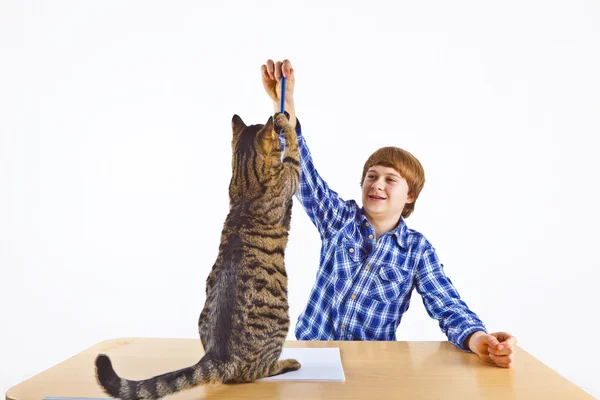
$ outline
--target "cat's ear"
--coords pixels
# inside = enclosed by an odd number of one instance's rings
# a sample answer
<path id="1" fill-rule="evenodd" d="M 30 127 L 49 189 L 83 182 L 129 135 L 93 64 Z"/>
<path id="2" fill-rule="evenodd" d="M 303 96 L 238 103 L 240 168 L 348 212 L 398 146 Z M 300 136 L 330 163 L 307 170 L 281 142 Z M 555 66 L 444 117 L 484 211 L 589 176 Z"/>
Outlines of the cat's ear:
<path id="1" fill-rule="evenodd" d="M 269 154 L 272 150 L 274 143 L 277 138 L 276 131 L 275 133 L 274 126 L 273 117 L 270 117 L 266 124 L 262 127 L 257 136 L 257 143 L 260 148 L 264 154 Z"/>
<path id="2" fill-rule="evenodd" d="M 267 122 L 263 127 L 260 132 L 260 139 L 264 141 L 271 141 L 276 139 L 277 138 L 276 133 L 274 129 L 274 121 L 272 115 Z"/>
<path id="3" fill-rule="evenodd" d="M 234 136 L 237 136 L 247 127 L 241 118 L 236 114 L 235 114 L 232 119 L 232 131 Z"/>

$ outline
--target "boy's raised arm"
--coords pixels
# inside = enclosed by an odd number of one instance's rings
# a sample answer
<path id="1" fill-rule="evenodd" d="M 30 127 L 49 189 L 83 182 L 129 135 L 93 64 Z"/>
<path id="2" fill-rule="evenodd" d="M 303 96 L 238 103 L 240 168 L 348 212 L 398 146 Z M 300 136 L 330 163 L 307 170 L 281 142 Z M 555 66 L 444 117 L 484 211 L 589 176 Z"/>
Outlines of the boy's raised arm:
<path id="1" fill-rule="evenodd" d="M 273 102 L 274 111 L 279 113 L 281 101 L 281 77 L 286 77 L 284 107 L 289 116 L 290 123 L 295 129 L 297 134 L 301 168 L 299 189 L 296 193 L 296 197 L 300 202 L 313 223 L 318 229 L 322 238 L 326 238 L 341 227 L 342 223 L 347 220 L 348 213 L 352 212 L 352 207 L 340 198 L 338 194 L 329 188 L 327 184 L 319 175 L 313 163 L 310 152 L 301 133 L 300 123 L 297 121 L 293 96 L 295 81 L 294 70 L 289 60 L 275 62 L 268 60 L 261 68 L 262 81 L 265 90 Z M 282 147 L 285 139 L 281 137 Z"/>

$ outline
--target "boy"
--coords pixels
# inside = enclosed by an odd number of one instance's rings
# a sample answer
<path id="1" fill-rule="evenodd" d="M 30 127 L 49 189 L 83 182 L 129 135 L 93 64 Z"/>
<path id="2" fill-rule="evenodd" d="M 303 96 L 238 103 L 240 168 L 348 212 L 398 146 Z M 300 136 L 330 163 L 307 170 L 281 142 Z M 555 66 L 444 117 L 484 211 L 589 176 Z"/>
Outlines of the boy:
<path id="1" fill-rule="evenodd" d="M 286 77 L 285 109 L 297 131 L 301 163 L 300 186 L 296 196 L 320 233 L 322 244 L 319 271 L 307 305 L 300 317 L 294 330 L 298 340 L 395 340 L 395 333 L 403 314 L 407 310 L 413 288 L 421 295 L 429 315 L 439 321 L 440 327 L 450 342 L 463 351 L 476 353 L 482 360 L 507 368 L 511 366 L 517 339 L 504 331 L 488 334 L 483 323 L 460 298 L 451 281 L 447 278 L 432 246 L 422 234 L 407 227 L 404 219 L 410 215 L 425 181 L 423 168 L 418 160 L 407 151 L 393 147 L 385 147 L 372 154 L 364 165 L 361 183 L 363 208 L 359 207 L 354 200 L 343 201 L 317 173 L 296 116 L 293 95 L 295 81 L 293 68 L 288 60 L 275 63 L 269 59 L 261 68 L 263 85 L 267 93 L 273 101 L 275 112 L 280 111 L 281 76 Z"/>

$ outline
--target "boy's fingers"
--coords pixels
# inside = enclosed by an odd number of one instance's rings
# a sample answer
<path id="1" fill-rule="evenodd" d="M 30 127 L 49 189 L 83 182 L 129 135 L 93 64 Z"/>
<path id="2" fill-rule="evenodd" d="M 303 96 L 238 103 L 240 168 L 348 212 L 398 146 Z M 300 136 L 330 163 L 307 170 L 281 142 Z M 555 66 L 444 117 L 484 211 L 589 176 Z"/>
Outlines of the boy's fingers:
<path id="1" fill-rule="evenodd" d="M 490 334 L 488 334 L 484 337 L 486 337 L 488 344 L 492 347 L 496 347 L 499 343 L 498 339 L 492 335 Z"/>
<path id="2" fill-rule="evenodd" d="M 282 75 L 282 63 L 281 61 L 277 61 L 275 64 L 275 77 L 278 82 L 281 79 Z"/>
<path id="3" fill-rule="evenodd" d="M 513 336 L 508 333 L 504 332 L 497 332 L 492 334 L 495 337 L 501 342 L 496 345 L 497 346 L 491 346 L 499 350 L 502 350 L 507 348 L 512 349 L 514 348 L 517 342 L 517 338 Z"/>
<path id="4" fill-rule="evenodd" d="M 512 335 L 506 332 L 495 332 L 490 335 L 492 335 L 498 339 L 501 342 L 509 340 L 513 340 L 516 344 L 516 338 Z"/>
<path id="5" fill-rule="evenodd" d="M 287 79 L 293 78 L 293 69 L 290 61 L 286 59 L 285 59 L 282 64 L 282 70 L 283 76 Z"/>
<path id="6" fill-rule="evenodd" d="M 490 355 L 490 359 L 497 365 L 504 368 L 508 368 L 511 366 L 513 359 L 512 361 L 512 356 L 498 356 Z"/>
<path id="7" fill-rule="evenodd" d="M 496 349 L 489 347 L 488 348 L 488 353 L 495 355 L 503 356 L 513 354 L 513 348 L 509 347 L 504 347 L 501 349 L 496 348 Z"/>
<path id="8" fill-rule="evenodd" d="M 479 356 L 481 359 L 487 362 L 492 362 L 493 364 L 493 361 L 488 353 L 481 353 Z"/>
<path id="9" fill-rule="evenodd" d="M 509 347 L 513 347 L 516 345 L 517 341 L 516 337 L 512 336 L 509 336 L 505 341 L 500 344 L 504 344 Z"/>
<path id="10" fill-rule="evenodd" d="M 266 64 L 267 72 L 270 79 L 275 79 L 274 73 L 274 69 L 275 69 L 273 60 L 269 59 Z"/>
<path id="11" fill-rule="evenodd" d="M 270 79 L 269 75 L 267 71 L 267 66 L 263 64 L 261 67 L 261 73 L 263 78 L 266 79 Z"/>

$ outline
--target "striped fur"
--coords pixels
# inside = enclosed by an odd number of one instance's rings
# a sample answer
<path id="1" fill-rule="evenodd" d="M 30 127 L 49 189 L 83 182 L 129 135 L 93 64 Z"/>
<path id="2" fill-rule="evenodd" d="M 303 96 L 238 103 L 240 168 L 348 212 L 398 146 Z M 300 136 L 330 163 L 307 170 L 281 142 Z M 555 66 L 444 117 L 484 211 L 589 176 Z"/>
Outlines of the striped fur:
<path id="1" fill-rule="evenodd" d="M 232 121 L 233 139 L 232 176 L 229 189 L 230 210 L 224 224 L 218 256 L 206 281 L 206 302 L 198 320 L 199 333 L 206 354 L 195 365 L 140 381 L 127 380 L 117 375 L 108 356 L 101 354 L 96 358 L 96 379 L 107 395 L 125 400 L 158 399 L 199 385 L 238 382 L 247 382 L 299 369 L 301 364 L 291 359 L 278 361 L 289 327 L 287 288 L 287 276 L 284 264 L 284 255 L 291 220 L 292 198 L 299 185 L 299 156 L 296 134 L 284 115 L 278 113 L 264 125 L 246 126 L 236 114 Z M 286 142 L 282 160 L 278 133 L 282 128 Z"/>

